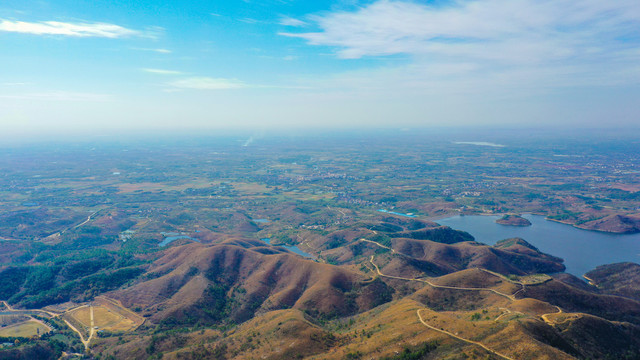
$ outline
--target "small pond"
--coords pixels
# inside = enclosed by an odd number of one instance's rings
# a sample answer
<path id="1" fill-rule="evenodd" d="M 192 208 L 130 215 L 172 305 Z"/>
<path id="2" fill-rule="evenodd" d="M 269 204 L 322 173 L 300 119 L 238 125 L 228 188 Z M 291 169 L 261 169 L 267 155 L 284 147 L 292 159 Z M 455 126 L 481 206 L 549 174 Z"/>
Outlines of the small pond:
<path id="1" fill-rule="evenodd" d="M 200 242 L 199 240 L 191 237 L 190 236 L 178 233 L 174 233 L 162 232 L 161 234 L 166 238 L 157 245 L 160 247 L 164 247 L 177 240 L 184 239 L 188 239 L 192 240 L 196 242 Z"/>
<path id="2" fill-rule="evenodd" d="M 277 245 L 277 246 L 282 247 L 292 252 L 307 258 L 315 259 L 315 256 L 314 256 L 299 249 L 298 247 L 294 246 L 281 245 Z M 259 239 L 269 245 L 271 245 L 270 240 L 271 242 L 270 238 L 261 238 L 263 239 Z"/>

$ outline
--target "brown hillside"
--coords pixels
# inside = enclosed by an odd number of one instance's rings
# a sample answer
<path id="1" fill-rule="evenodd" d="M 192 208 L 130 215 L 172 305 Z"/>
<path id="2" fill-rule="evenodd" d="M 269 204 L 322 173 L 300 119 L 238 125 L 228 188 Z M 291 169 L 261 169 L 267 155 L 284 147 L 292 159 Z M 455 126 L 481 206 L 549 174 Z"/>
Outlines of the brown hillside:
<path id="1" fill-rule="evenodd" d="M 455 230 L 445 226 L 438 226 L 440 227 L 429 228 L 418 230 L 406 231 L 390 234 L 391 237 L 398 238 L 405 238 L 423 240 L 428 240 L 441 243 L 450 244 L 469 241 L 473 241 L 475 239 L 471 235 L 463 231 Z"/>
<path id="2" fill-rule="evenodd" d="M 606 358 L 625 359 L 636 359 L 640 358 L 640 327 L 627 323 L 612 322 L 598 317 L 587 315 L 582 315 L 576 319 L 572 320 L 565 324 L 561 324 L 558 326 L 562 331 L 562 336 L 570 342 L 578 345 L 577 347 L 583 355 L 584 358 L 601 359 Z"/>
<path id="3" fill-rule="evenodd" d="M 527 286 L 522 296 L 532 298 L 547 302 L 560 307 L 567 312 L 580 312 L 590 314 L 614 321 L 628 321 L 636 324 L 640 324 L 640 302 L 630 299 L 617 296 L 596 294 L 570 285 L 555 278 L 542 284 L 534 286 Z"/>
<path id="4" fill-rule="evenodd" d="M 168 319 L 181 323 L 222 321 L 228 317 L 237 322 L 245 321 L 257 313 L 290 307 L 303 310 L 318 316 L 348 315 L 369 309 L 391 299 L 392 290 L 381 281 L 371 281 L 358 273 L 341 268 L 304 259 L 288 253 L 266 254 L 260 252 L 261 247 L 251 248 L 251 241 L 235 241 L 219 245 L 209 246 L 196 243 L 167 249 L 164 256 L 155 261 L 147 274 L 148 279 L 128 288 L 114 292 L 111 296 L 119 300 L 128 307 L 141 307 L 153 323 Z"/>
<path id="5" fill-rule="evenodd" d="M 606 293 L 628 297 L 640 301 L 640 265 L 633 263 L 619 263 L 600 266 L 584 275 L 602 291 Z"/>
<path id="6" fill-rule="evenodd" d="M 624 215 L 615 214 L 600 219 L 591 221 L 581 224 L 579 227 L 584 229 L 593 230 L 616 233 L 635 233 L 640 232 L 640 218 Z"/>
<path id="7" fill-rule="evenodd" d="M 96 218 L 86 225 L 98 227 L 101 229 L 101 235 L 116 235 L 122 231 L 126 230 L 130 228 L 136 223 L 129 219 L 128 219 L 127 215 L 120 211 L 115 210 L 111 211 L 98 214 Z"/>
<path id="8" fill-rule="evenodd" d="M 511 303 L 508 307 L 510 310 L 534 315 L 540 316 L 544 314 L 556 313 L 558 311 L 556 307 L 545 302 L 538 300 L 530 298 L 522 298 L 524 299 L 519 299 Z"/>
<path id="9" fill-rule="evenodd" d="M 367 226 L 373 230 L 388 232 L 411 231 L 428 228 L 433 228 L 440 227 L 440 225 L 436 223 L 431 221 L 414 218 L 410 218 L 393 216 L 387 216 L 382 218 L 380 222 L 372 223 Z"/>
<path id="10" fill-rule="evenodd" d="M 492 292 L 486 291 L 467 291 L 454 289 L 434 288 L 427 285 L 413 294 L 410 298 L 419 302 L 425 306 L 435 311 L 476 311 L 490 307 L 508 307 L 510 303 L 509 299 Z"/>
<path id="11" fill-rule="evenodd" d="M 511 274 L 522 275 L 534 273 L 547 273 L 563 271 L 564 267 L 560 259 L 537 252 L 533 253 L 518 248 L 514 249 L 525 253 L 512 251 L 508 248 L 501 249 L 472 242 L 457 243 L 451 245 L 425 240 L 419 240 L 398 238 L 393 240 L 393 248 L 400 254 L 405 256 L 395 256 L 389 264 L 385 265 L 385 273 L 396 275 L 400 274 L 418 276 L 422 273 L 437 276 L 469 268 L 480 267 L 503 274 Z"/>
<path id="12" fill-rule="evenodd" d="M 543 256 L 548 259 L 552 259 L 555 261 L 560 262 L 564 261 L 562 259 L 546 254 L 541 253 L 538 248 L 537 248 L 521 238 L 511 238 L 498 241 L 493 247 L 499 249 L 507 251 L 536 257 Z"/>
<path id="13" fill-rule="evenodd" d="M 502 225 L 513 226 L 530 226 L 532 225 L 530 221 L 518 215 L 510 215 L 508 214 L 497 220 L 495 222 Z"/>

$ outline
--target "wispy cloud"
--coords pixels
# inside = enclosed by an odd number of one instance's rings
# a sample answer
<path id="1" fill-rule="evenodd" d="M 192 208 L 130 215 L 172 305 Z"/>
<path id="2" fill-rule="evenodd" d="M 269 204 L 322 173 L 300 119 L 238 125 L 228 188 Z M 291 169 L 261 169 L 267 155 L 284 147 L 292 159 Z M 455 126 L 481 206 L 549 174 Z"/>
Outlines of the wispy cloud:
<path id="1" fill-rule="evenodd" d="M 239 21 L 248 24 L 253 24 L 264 23 L 264 21 L 259 20 L 252 18 L 244 17 L 246 18 L 241 18 L 237 20 Z"/>
<path id="2" fill-rule="evenodd" d="M 168 83 L 168 85 L 174 88 L 181 89 L 208 90 L 219 90 L 236 89 L 248 87 L 248 85 L 238 80 L 234 79 L 215 78 L 207 77 L 190 77 Z"/>
<path id="3" fill-rule="evenodd" d="M 143 51 L 154 52 L 162 54 L 171 54 L 172 52 L 172 51 L 167 49 L 161 48 L 131 48 L 132 50 Z"/>
<path id="4" fill-rule="evenodd" d="M 636 0 L 601 1 L 597 0 L 487 0 L 479 1 L 459 0 L 446 4 L 417 3 L 413 1 L 379 0 L 351 11 L 338 11 L 306 16 L 320 30 L 313 32 L 285 32 L 280 35 L 304 39 L 310 44 L 334 48 L 336 57 L 347 59 L 400 55 L 408 61 L 375 69 L 370 68 L 326 77 L 318 82 L 330 87 L 359 90 L 402 93 L 411 89 L 434 94 L 484 94 L 492 92 L 506 96 L 517 94 L 543 94 L 550 90 L 570 87 L 640 85 L 640 2 Z"/>
<path id="5" fill-rule="evenodd" d="M 303 27 L 308 25 L 308 23 L 304 21 L 294 18 L 288 17 L 284 17 L 280 20 L 279 24 L 284 26 L 299 27 Z"/>
<path id="6" fill-rule="evenodd" d="M 53 21 L 35 22 L 14 21 L 2 19 L 0 22 L 0 31 L 37 35 L 53 35 L 77 37 L 90 37 L 117 38 L 144 35 L 141 32 L 123 27 L 118 25 L 106 23 L 89 23 L 85 22 L 73 23 Z"/>
<path id="7" fill-rule="evenodd" d="M 180 75 L 184 74 L 183 72 L 179 71 L 169 70 L 163 69 L 143 68 L 142 71 L 149 73 L 163 75 Z"/>

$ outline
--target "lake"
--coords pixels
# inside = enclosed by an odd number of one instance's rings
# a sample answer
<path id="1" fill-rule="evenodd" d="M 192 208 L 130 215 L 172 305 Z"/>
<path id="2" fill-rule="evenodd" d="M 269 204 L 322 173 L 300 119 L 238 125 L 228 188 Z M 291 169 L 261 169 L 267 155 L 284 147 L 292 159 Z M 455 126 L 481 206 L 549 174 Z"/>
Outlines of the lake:
<path id="1" fill-rule="evenodd" d="M 600 265 L 621 262 L 631 262 L 640 263 L 640 234 L 611 234 L 579 229 L 572 226 L 547 220 L 541 215 L 522 215 L 531 222 L 533 226 L 523 227 L 507 226 L 494 223 L 502 216 L 456 216 L 439 220 L 437 222 L 455 229 L 465 231 L 473 235 L 478 242 L 494 245 L 497 241 L 508 238 L 519 237 L 534 245 L 541 251 L 565 259 L 566 272 L 580 277 L 587 272 Z"/>

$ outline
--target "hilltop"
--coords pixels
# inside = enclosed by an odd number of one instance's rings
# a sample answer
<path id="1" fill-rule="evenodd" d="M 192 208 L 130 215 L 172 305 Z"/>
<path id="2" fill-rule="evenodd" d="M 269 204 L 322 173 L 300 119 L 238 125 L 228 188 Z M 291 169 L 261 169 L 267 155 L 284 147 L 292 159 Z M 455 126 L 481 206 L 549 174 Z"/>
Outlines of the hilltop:
<path id="1" fill-rule="evenodd" d="M 210 325 L 224 323 L 243 323 L 257 314 L 275 310 L 291 308 L 302 310 L 315 316 L 325 317 L 348 316 L 374 307 L 390 300 L 393 290 L 381 281 L 373 281 L 368 277 L 352 270 L 319 263 L 268 247 L 259 242 L 233 240 L 213 245 L 190 244 L 170 249 L 151 266 L 145 276 L 137 283 L 125 289 L 107 294 L 119 300 L 127 307 L 136 308 L 153 323 L 176 325 Z"/>
<path id="2" fill-rule="evenodd" d="M 616 214 L 614 215 L 610 215 L 603 218 L 582 223 L 578 226 L 583 229 L 626 234 L 640 232 L 640 216 L 632 216 Z"/>
<path id="3" fill-rule="evenodd" d="M 518 215 L 514 215 L 508 214 L 501 217 L 502 218 L 496 220 L 496 223 L 503 225 L 516 226 L 530 226 L 532 225 L 530 221 L 529 220 Z"/>

